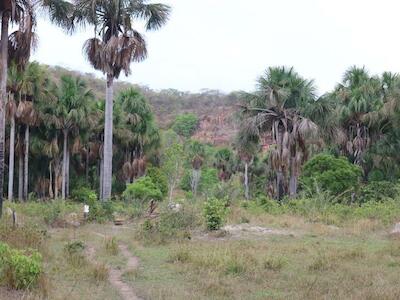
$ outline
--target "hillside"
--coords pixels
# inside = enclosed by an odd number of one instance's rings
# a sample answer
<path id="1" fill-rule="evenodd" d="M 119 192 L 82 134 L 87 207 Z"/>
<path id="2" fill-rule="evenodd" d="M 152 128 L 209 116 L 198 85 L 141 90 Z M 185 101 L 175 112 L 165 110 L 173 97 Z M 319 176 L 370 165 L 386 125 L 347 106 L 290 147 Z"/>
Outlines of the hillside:
<path id="1" fill-rule="evenodd" d="M 238 100 L 238 93 L 225 94 L 216 90 L 209 90 L 205 89 L 198 93 L 184 92 L 173 89 L 157 90 L 157 91 L 145 86 L 134 85 L 130 83 L 122 81 L 117 81 L 115 87 L 115 94 L 122 90 L 133 86 L 141 91 L 149 100 L 152 106 L 160 128 L 165 129 L 169 128 L 177 115 L 184 113 L 195 113 L 199 118 L 200 122 L 199 127 L 194 136 L 194 138 L 200 141 L 216 145 L 228 145 L 232 140 L 236 132 L 235 120 L 234 119 L 235 104 Z M 61 76 L 65 74 L 80 76 L 85 79 L 97 98 L 104 98 L 104 93 L 105 81 L 90 73 L 81 73 L 77 71 L 73 71 L 60 67 L 47 66 L 48 70 L 54 80 L 58 81 Z"/>

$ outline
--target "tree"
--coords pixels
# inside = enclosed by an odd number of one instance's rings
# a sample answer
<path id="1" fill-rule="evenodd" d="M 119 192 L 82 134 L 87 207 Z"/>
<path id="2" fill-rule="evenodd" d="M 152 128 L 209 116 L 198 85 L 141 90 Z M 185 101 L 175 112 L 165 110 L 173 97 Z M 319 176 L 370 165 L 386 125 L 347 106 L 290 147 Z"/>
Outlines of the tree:
<path id="1" fill-rule="evenodd" d="M 233 155 L 232 151 L 228 148 L 220 148 L 215 154 L 215 166 L 219 171 L 219 172 L 218 176 L 220 180 L 225 181 L 229 180 L 232 174 L 233 160 Z"/>
<path id="2" fill-rule="evenodd" d="M 122 71 L 128 76 L 131 71 L 130 66 L 131 62 L 135 61 L 139 62 L 146 58 L 147 54 L 146 44 L 142 35 L 134 29 L 133 25 L 136 20 L 144 20 L 146 23 L 146 30 L 153 30 L 158 29 L 166 23 L 170 10 L 168 6 L 161 4 L 149 4 L 144 0 L 116 0 L 108 1 L 86 0 L 74 0 L 75 11 L 72 18 L 71 29 L 73 29 L 75 24 L 89 24 L 95 27 L 95 37 L 85 42 L 84 51 L 88 60 L 96 70 L 102 71 L 107 76 L 106 93 L 105 122 L 104 132 L 103 179 L 101 200 L 107 200 L 111 195 L 112 171 L 113 103 L 113 89 L 114 79 L 117 79 Z"/>
<path id="3" fill-rule="evenodd" d="M 193 114 L 189 113 L 191 114 L 185 114 L 179 115 L 177 116 L 173 125 L 172 128 L 175 132 L 181 136 L 186 138 L 190 138 L 193 134 L 197 128 L 198 126 L 199 121 L 197 116 Z"/>
<path id="4" fill-rule="evenodd" d="M 2 216 L 3 194 L 4 172 L 4 151 L 5 129 L 5 112 L 7 81 L 8 60 L 9 50 L 8 34 L 10 21 L 25 26 L 21 32 L 29 33 L 26 29 L 30 27 L 25 21 L 30 19 L 32 22 L 35 10 L 35 4 L 47 8 L 50 15 L 50 19 L 54 22 L 62 26 L 66 25 L 65 21 L 71 6 L 70 2 L 59 0 L 48 0 L 33 2 L 29 0 L 5 0 L 0 3 L 1 29 L 0 39 L 1 37 L 0 55 L 0 217 Z M 27 38 L 23 39 L 23 44 L 20 43 L 16 48 L 21 54 L 26 54 L 26 50 L 30 52 L 30 43 Z M 35 24 L 31 22 L 30 25 Z"/>
<path id="5" fill-rule="evenodd" d="M 191 188 L 194 196 L 196 197 L 200 180 L 201 178 L 201 169 L 203 165 L 204 161 L 205 153 L 205 146 L 201 143 L 197 141 L 190 141 L 187 147 L 188 156 L 191 161 L 192 170 L 191 183 Z"/>
<path id="6" fill-rule="evenodd" d="M 174 190 L 179 181 L 182 171 L 184 152 L 183 148 L 181 144 L 173 144 L 167 148 L 162 158 L 162 170 L 166 175 L 168 179 L 169 198 L 169 202 L 172 202 L 172 198 Z"/>
<path id="7" fill-rule="evenodd" d="M 281 199 L 285 193 L 289 193 L 291 197 L 295 197 L 297 193 L 297 184 L 300 168 L 304 161 L 306 161 L 308 156 L 308 145 L 312 144 L 318 131 L 316 124 L 301 114 L 301 112 L 306 106 L 315 101 L 313 82 L 302 78 L 291 68 L 279 67 L 277 68 L 269 68 L 264 75 L 259 78 L 257 92 L 250 94 L 244 94 L 245 103 L 241 107 L 241 113 L 245 121 L 244 127 L 248 134 L 252 136 L 259 136 L 261 141 L 267 135 L 271 136 L 274 145 L 271 148 L 271 165 L 276 174 L 276 178 L 274 186 L 276 198 Z"/>
<path id="8" fill-rule="evenodd" d="M 355 164 L 361 165 L 363 162 L 363 157 L 370 144 L 370 128 L 364 118 L 370 113 L 378 109 L 382 104 L 382 84 L 378 77 L 371 77 L 365 68 L 352 67 L 346 71 L 342 81 L 335 89 L 330 96 L 339 104 L 337 106 L 336 117 L 338 121 L 336 138 L 336 142 L 340 148 L 340 154 L 348 156 Z"/>
<path id="9" fill-rule="evenodd" d="M 43 114 L 43 119 L 48 123 L 52 123 L 56 128 L 62 132 L 63 138 L 63 153 L 62 176 L 62 198 L 64 199 L 68 196 L 68 192 L 70 156 L 70 149 L 68 145 L 68 142 L 73 134 L 76 136 L 79 134 L 79 130 L 88 126 L 90 112 L 94 97 L 92 91 L 88 89 L 85 82 L 79 78 L 73 78 L 70 76 L 62 76 L 60 85 L 52 87 L 54 88 L 56 100 L 47 102 L 52 107 L 47 109 L 47 113 Z"/>
<path id="10" fill-rule="evenodd" d="M 126 133 L 121 135 L 121 139 L 117 138 L 125 150 L 124 164 L 122 168 L 126 183 L 130 183 L 135 179 L 144 175 L 146 167 L 146 158 L 145 154 L 159 145 L 160 138 L 158 133 L 158 129 L 154 123 L 154 118 L 149 104 L 145 97 L 140 92 L 132 88 L 121 92 L 117 98 L 116 105 L 120 107 L 125 119 L 122 124 L 121 130 Z M 117 127 L 117 133 L 119 131 Z"/>
<path id="11" fill-rule="evenodd" d="M 248 201 L 250 199 L 249 180 L 249 167 L 253 162 L 254 158 L 259 150 L 259 137 L 255 135 L 247 134 L 249 133 L 243 130 L 239 130 L 236 139 L 234 143 L 234 147 L 236 150 L 240 161 L 244 163 L 244 191 L 245 197 Z"/>

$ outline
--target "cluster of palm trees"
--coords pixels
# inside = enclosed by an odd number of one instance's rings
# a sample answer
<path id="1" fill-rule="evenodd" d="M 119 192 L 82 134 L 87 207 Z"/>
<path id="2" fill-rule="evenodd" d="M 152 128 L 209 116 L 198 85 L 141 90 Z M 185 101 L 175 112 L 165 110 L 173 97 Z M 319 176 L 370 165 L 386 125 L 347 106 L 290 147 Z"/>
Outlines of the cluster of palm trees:
<path id="1" fill-rule="evenodd" d="M 333 154 L 346 156 L 352 162 L 361 166 L 364 171 L 364 179 L 368 180 L 369 175 L 374 172 L 378 172 L 383 180 L 392 180 L 400 175 L 400 157 L 395 149 L 398 144 L 400 113 L 400 78 L 399 74 L 385 73 L 381 76 L 371 76 L 365 68 L 352 67 L 345 72 L 342 82 L 331 92 L 320 97 L 316 97 L 314 82 L 301 77 L 291 68 L 277 67 L 268 69 L 258 81 L 258 87 L 255 93 L 244 93 L 239 114 L 242 124 L 236 143 L 237 150 L 247 164 L 260 150 L 260 143 L 267 135 L 273 142 L 269 149 L 267 169 L 271 175 L 267 177 L 266 191 L 279 200 L 286 195 L 293 197 L 297 196 L 298 180 L 302 166 L 312 154 L 321 151 L 328 151 Z"/>
<path id="2" fill-rule="evenodd" d="M 145 21 L 145 30 L 153 30 L 158 29 L 164 25 L 168 19 L 170 8 L 164 4 L 150 3 L 146 0 L 75 0 L 71 1 L 55 0 L 6 0 L 0 2 L 1 34 L 0 61 L 0 200 L 0 209 L 2 205 L 3 177 L 4 170 L 5 114 L 8 101 L 7 79 L 9 64 L 14 63 L 19 72 L 27 68 L 31 51 L 36 41 L 35 31 L 36 23 L 36 16 L 39 11 L 46 12 L 51 21 L 72 33 L 79 26 L 89 26 L 94 28 L 94 37 L 86 42 L 84 46 L 84 51 L 89 61 L 95 69 L 103 71 L 107 78 L 103 142 L 102 168 L 101 199 L 105 200 L 111 197 L 112 168 L 113 106 L 113 83 L 122 71 L 127 75 L 131 73 L 130 66 L 131 62 L 144 60 L 147 54 L 145 39 L 134 27 L 136 21 Z M 68 159 L 68 152 L 63 155 L 63 174 L 69 172 L 66 166 Z M 73 129 L 67 122 L 64 126 L 66 137 Z M 17 29 L 14 33 L 9 33 L 10 23 L 16 24 Z M 26 136 L 29 136 L 29 124 L 25 124 Z M 69 192 L 63 188 L 63 195 Z"/>
<path id="3" fill-rule="evenodd" d="M 10 129 L 9 137 L 6 141 L 6 151 L 9 155 L 8 198 L 12 201 L 14 197 L 14 178 L 18 177 L 18 199 L 27 200 L 29 191 L 34 192 L 40 198 L 66 198 L 70 196 L 70 178 L 77 180 L 82 180 L 81 185 L 102 191 L 102 180 L 96 180 L 103 177 L 104 117 L 105 102 L 95 98 L 92 92 L 81 78 L 68 75 L 61 76 L 59 82 L 52 82 L 45 68 L 34 62 L 28 64 L 24 72 L 15 71 L 12 65 L 9 70 L 8 83 L 9 101 L 7 105 L 6 123 Z M 129 89 L 120 93 L 115 100 L 115 113 L 113 119 L 114 129 L 114 174 L 117 181 L 130 182 L 137 177 L 143 175 L 146 167 L 146 156 L 151 158 L 158 148 L 160 139 L 158 130 L 148 103 L 136 89 Z M 19 162 L 18 174 L 14 170 L 13 163 L 15 155 Z"/>

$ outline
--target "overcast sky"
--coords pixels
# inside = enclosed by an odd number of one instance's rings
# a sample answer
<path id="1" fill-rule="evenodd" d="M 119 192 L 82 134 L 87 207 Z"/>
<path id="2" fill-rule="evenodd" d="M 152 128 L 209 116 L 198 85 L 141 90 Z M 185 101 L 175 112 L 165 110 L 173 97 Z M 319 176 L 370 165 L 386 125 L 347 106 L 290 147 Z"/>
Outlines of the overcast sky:
<path id="1" fill-rule="evenodd" d="M 240 0 L 159 0 L 173 7 L 172 15 L 167 25 L 159 31 L 146 33 L 150 57 L 142 63 L 132 65 L 133 74 L 127 79 L 122 75 L 120 79 L 149 86 L 154 89 L 171 88 L 194 91 L 204 88 L 219 89 L 227 92 L 235 90 L 250 90 L 254 88 L 256 78 L 269 66 L 285 65 L 292 66 L 304 77 L 315 80 L 320 93 L 330 90 L 340 80 L 345 69 L 352 65 L 364 65 L 373 73 L 380 73 L 386 71 L 400 72 L 400 2 L 395 0 Z M 57 65 L 85 72 L 95 72 L 82 56 L 82 45 L 85 40 L 93 35 L 93 30 L 82 31 L 72 36 L 65 35 L 62 31 L 42 19 L 38 24 L 39 46 L 32 59 L 51 65 Z"/>

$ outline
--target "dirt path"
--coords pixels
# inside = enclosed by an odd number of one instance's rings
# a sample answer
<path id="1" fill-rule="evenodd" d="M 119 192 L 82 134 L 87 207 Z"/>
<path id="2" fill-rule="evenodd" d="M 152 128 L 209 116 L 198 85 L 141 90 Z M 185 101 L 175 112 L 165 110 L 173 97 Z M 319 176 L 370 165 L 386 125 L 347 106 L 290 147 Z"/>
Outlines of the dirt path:
<path id="1" fill-rule="evenodd" d="M 126 244 L 119 244 L 118 247 L 123 256 L 127 259 L 127 263 L 124 269 L 120 269 L 109 267 L 109 277 L 108 279 L 111 285 L 117 290 L 118 290 L 123 300 L 142 300 L 136 294 L 133 288 L 122 280 L 122 276 L 124 272 L 131 271 L 135 269 L 139 266 L 139 259 L 131 254 Z M 95 248 L 90 246 L 89 246 L 87 250 L 87 255 L 89 259 L 92 263 L 96 263 L 95 254 Z M 93 232 L 97 235 L 105 238 L 104 234 Z"/>

